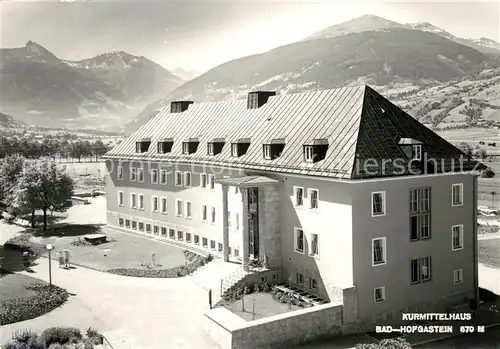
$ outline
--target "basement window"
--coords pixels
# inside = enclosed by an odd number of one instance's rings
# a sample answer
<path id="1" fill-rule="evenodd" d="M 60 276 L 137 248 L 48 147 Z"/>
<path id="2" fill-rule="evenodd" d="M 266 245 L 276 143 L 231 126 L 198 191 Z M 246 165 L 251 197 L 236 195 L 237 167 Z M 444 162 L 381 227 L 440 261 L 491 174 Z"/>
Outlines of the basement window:
<path id="1" fill-rule="evenodd" d="M 235 157 L 239 157 L 246 154 L 250 145 L 250 139 L 248 138 L 243 138 L 241 139 L 240 139 L 236 142 L 231 144 L 231 156 Z"/>
<path id="2" fill-rule="evenodd" d="M 151 140 L 148 138 L 144 139 L 143 139 L 137 142 L 136 143 L 136 153 L 144 153 L 148 151 L 151 143 Z"/>
<path id="3" fill-rule="evenodd" d="M 157 152 L 162 154 L 169 153 L 171 152 L 173 145 L 173 139 L 169 138 L 161 140 L 157 144 Z"/>
<path id="4" fill-rule="evenodd" d="M 182 143 L 182 153 L 185 155 L 192 154 L 196 152 L 199 144 L 199 139 L 197 138 L 192 138 Z"/>
<path id="5" fill-rule="evenodd" d="M 324 139 L 315 139 L 303 145 L 303 152 L 304 162 L 310 163 L 314 163 L 322 160 L 326 157 L 326 153 L 328 149 L 328 140 Z"/>

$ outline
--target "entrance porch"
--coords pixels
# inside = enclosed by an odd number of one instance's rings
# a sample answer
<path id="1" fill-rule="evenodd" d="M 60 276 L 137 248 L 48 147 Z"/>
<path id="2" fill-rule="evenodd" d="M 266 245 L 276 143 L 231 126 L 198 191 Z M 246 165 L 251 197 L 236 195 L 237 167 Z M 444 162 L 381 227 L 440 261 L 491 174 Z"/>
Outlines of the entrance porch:
<path id="1" fill-rule="evenodd" d="M 248 271 L 253 262 L 265 268 L 279 268 L 281 264 L 281 240 L 280 231 L 281 209 L 281 181 L 262 176 L 245 176 L 241 177 L 223 178 L 215 181 L 222 185 L 223 205 L 223 253 L 225 262 L 230 260 L 230 239 L 228 219 L 229 206 L 228 193 L 229 187 L 237 187 L 241 195 L 242 239 L 241 243 L 242 251 L 242 262 L 244 270 Z"/>

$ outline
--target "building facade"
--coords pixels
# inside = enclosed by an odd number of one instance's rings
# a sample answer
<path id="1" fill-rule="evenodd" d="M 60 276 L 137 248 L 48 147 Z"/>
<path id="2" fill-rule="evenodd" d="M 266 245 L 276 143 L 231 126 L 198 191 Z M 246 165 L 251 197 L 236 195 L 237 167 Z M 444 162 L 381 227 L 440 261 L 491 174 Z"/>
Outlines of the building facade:
<path id="1" fill-rule="evenodd" d="M 367 86 L 360 86 L 324 91 L 278 96 L 271 92 L 251 92 L 246 101 L 211 103 L 173 102 L 170 109 L 160 113 L 105 156 L 108 171 L 107 190 L 108 225 L 143 234 L 155 235 L 187 248 L 208 252 L 230 261 L 237 261 L 245 267 L 257 260 L 267 269 L 279 270 L 283 280 L 328 301 L 342 301 L 342 290 L 356 289 L 356 318 L 360 321 L 412 309 L 438 309 L 477 298 L 476 194 L 477 178 L 474 171 L 483 169 L 483 164 L 464 158 L 464 154 Z"/>

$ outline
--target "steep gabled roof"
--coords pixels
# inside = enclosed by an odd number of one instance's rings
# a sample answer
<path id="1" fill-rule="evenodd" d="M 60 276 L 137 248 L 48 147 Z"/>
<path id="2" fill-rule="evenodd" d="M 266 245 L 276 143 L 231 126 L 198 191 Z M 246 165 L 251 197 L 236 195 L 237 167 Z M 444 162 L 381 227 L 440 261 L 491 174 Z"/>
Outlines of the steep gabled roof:
<path id="1" fill-rule="evenodd" d="M 409 164 L 410 159 L 403 147 L 422 142 L 422 151 L 432 158 L 442 160 L 444 165 L 437 166 L 440 171 L 450 171 L 453 160 L 465 154 L 367 86 L 355 86 L 322 91 L 272 96 L 266 104 L 256 109 L 248 109 L 246 100 L 192 104 L 183 113 L 170 113 L 167 107 L 141 128 L 105 155 L 104 159 L 164 161 L 234 167 L 242 169 L 350 179 L 369 178 L 409 174 L 410 169 L 418 168 L 421 164 Z M 329 145 L 324 159 L 313 163 L 304 163 L 303 148 L 304 144 L 314 144 L 314 140 L 322 140 Z M 173 139 L 174 143 L 170 153 L 158 153 L 156 145 L 143 153 L 135 153 L 135 142 L 148 137 L 155 143 L 167 138 Z M 262 146 L 274 139 L 284 139 L 284 149 L 279 157 L 271 160 L 263 158 Z M 246 153 L 236 158 L 231 156 L 231 144 L 241 139 L 250 139 L 250 145 Z M 196 137 L 200 143 L 197 151 L 191 154 L 182 155 L 182 141 Z M 225 145 L 218 155 L 207 155 L 206 145 L 216 139 L 224 139 Z M 463 169 L 472 169 L 477 162 L 469 160 Z M 371 161 L 379 164 L 379 169 L 370 164 L 368 172 L 365 165 Z"/>
<path id="2" fill-rule="evenodd" d="M 162 111 L 145 125 L 108 153 L 104 158 L 113 159 L 131 159 L 158 161 L 170 161 L 229 166 L 248 169 L 349 178 L 352 170 L 356 142 L 363 102 L 365 86 L 355 86 L 323 91 L 275 96 L 270 97 L 267 103 L 257 109 L 248 109 L 246 100 L 211 103 L 202 103 L 190 105 L 187 111 L 180 113 L 169 113 L 169 107 Z M 328 139 L 329 147 L 325 160 L 312 164 L 303 164 L 303 144 L 312 139 Z M 174 138 L 174 144 L 170 153 L 158 154 L 155 147 L 150 147 L 148 152 L 137 154 L 135 150 L 135 142 L 146 137 L 151 138 L 153 143 L 165 138 Z M 262 155 L 262 145 L 272 139 L 285 138 L 285 144 L 282 155 L 274 160 L 265 160 Z M 231 155 L 230 144 L 243 138 L 250 138 L 251 143 L 247 153 L 235 159 Z M 197 136 L 201 142 L 197 153 L 182 156 L 182 141 Z M 207 155 L 206 144 L 218 138 L 225 138 L 225 145 L 221 153 L 214 156 Z"/>

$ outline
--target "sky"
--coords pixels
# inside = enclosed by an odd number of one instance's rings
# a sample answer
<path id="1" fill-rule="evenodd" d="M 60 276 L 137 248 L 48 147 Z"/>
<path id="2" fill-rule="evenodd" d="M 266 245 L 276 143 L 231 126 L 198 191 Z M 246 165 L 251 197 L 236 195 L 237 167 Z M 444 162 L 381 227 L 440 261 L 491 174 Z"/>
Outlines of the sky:
<path id="1" fill-rule="evenodd" d="M 402 23 L 429 22 L 459 37 L 474 38 L 487 37 L 500 42 L 500 4 L 499 0 L 486 2 L 472 1 L 433 1 L 423 0 L 416 2 L 401 0 L 388 1 L 374 0 L 284 1 L 211 1 L 205 0 L 176 2 L 167 0 L 146 1 L 110 0 L 105 1 L 91 0 L 40 1 L 34 0 L 0 0 L 0 48 L 22 47 L 30 40 L 37 42 L 62 59 L 77 60 L 91 57 L 104 52 L 121 51 L 147 57 L 168 69 L 181 68 L 188 71 L 202 72 L 229 60 L 264 52 L 276 47 L 297 41 L 330 26 L 368 13 Z"/>

